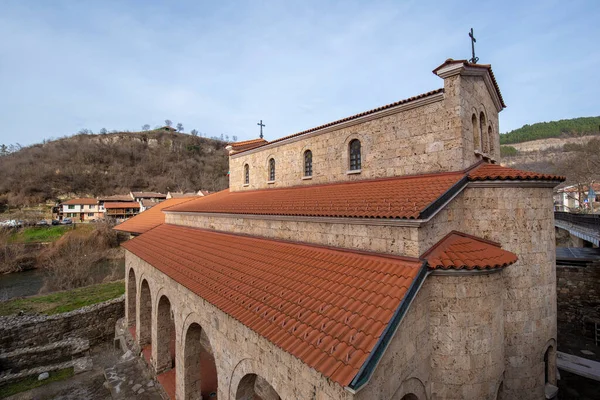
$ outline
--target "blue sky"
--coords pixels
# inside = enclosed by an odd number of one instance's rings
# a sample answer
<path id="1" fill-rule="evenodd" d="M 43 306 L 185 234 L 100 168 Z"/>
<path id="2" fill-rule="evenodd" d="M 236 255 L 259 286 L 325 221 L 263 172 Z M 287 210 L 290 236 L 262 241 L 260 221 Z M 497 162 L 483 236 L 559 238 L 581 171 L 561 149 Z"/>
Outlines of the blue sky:
<path id="1" fill-rule="evenodd" d="M 503 133 L 527 123 L 600 114 L 600 1 L 480 1 L 476 2 L 380 1 L 66 1 L 0 0 L 0 143 L 28 144 L 75 133 L 81 129 L 139 130 L 143 124 L 160 125 L 166 119 L 183 123 L 186 133 L 194 128 L 210 136 L 224 134 L 246 140 L 258 136 L 257 120 L 264 119 L 266 139 L 273 139 L 443 86 L 443 82 L 430 71 L 448 58 L 470 58 L 469 28 L 474 27 L 480 63 L 491 63 L 508 107 L 500 115 L 500 129 Z"/>

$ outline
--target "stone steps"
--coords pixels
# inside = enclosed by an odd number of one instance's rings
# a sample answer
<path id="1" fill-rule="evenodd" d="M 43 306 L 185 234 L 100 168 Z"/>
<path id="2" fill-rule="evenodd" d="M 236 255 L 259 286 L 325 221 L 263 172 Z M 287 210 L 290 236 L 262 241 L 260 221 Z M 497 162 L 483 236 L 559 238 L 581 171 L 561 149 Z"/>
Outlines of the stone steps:
<path id="1" fill-rule="evenodd" d="M 6 373 L 16 373 L 38 366 L 57 364 L 71 360 L 75 358 L 79 358 L 91 349 L 87 339 L 75 338 L 67 338 L 53 343 L 37 346 L 27 347 L 4 353 L 0 353 L 0 369 Z"/>
<path id="2" fill-rule="evenodd" d="M 74 375 L 82 372 L 91 370 L 93 363 L 91 357 L 86 356 L 63 362 L 32 368 L 20 371 L 16 373 L 8 372 L 3 372 L 0 376 L 0 385 L 32 376 L 37 376 L 45 372 L 51 372 L 72 367 L 74 368 Z"/>

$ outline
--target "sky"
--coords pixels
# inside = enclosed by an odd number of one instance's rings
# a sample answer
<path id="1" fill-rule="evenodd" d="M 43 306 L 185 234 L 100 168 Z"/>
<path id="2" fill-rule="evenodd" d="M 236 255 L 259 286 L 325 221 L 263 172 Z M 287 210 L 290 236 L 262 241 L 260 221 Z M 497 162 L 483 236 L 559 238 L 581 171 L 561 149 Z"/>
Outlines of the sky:
<path id="1" fill-rule="evenodd" d="M 142 125 L 161 126 L 166 119 L 183 124 L 185 133 L 195 129 L 209 137 L 223 134 L 243 140 L 258 137 L 258 120 L 265 121 L 265 138 L 271 140 L 441 87 L 444 81 L 430 72 L 448 58 L 471 58 L 469 29 L 474 27 L 479 63 L 491 64 L 507 106 L 500 116 L 501 133 L 535 122 L 600 115 L 600 1 L 357 1 L 152 1 L 0 0 L 0 143 L 28 145 L 76 133 L 82 129 L 140 130 Z"/>

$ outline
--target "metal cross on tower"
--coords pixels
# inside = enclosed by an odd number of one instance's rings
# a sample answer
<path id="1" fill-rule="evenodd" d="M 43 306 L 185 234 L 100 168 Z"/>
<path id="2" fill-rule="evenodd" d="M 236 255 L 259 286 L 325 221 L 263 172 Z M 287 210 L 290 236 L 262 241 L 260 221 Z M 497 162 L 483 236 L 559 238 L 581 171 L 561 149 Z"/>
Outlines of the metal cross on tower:
<path id="1" fill-rule="evenodd" d="M 470 62 L 474 64 L 475 64 L 478 62 L 479 58 L 475 56 L 475 52 L 474 45 L 476 41 L 476 39 L 474 36 L 474 32 L 472 27 L 469 33 L 469 37 L 471 38 L 472 50 L 472 58 L 468 61 Z"/>
<path id="2" fill-rule="evenodd" d="M 265 125 L 261 119 L 260 122 L 256 124 L 259 126 L 260 126 L 260 137 L 262 140 L 263 136 L 263 130 L 262 128 L 267 125 Z"/>

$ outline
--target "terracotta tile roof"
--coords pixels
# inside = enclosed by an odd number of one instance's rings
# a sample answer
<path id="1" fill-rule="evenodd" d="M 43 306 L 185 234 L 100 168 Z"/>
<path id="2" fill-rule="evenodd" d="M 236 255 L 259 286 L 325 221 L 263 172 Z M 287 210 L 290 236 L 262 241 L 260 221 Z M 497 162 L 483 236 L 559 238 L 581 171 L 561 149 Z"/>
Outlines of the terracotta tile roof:
<path id="1" fill-rule="evenodd" d="M 128 195 L 114 195 L 102 197 L 99 198 L 100 201 L 106 201 L 104 202 L 111 201 L 115 201 L 119 202 L 126 201 L 134 202 L 134 199 L 130 196 L 132 195 L 126 194 Z"/>
<path id="2" fill-rule="evenodd" d="M 160 203 L 160 202 L 149 199 L 142 199 L 141 202 L 143 207 L 148 208 L 154 207 L 155 206 Z"/>
<path id="3" fill-rule="evenodd" d="M 133 196 L 136 198 L 166 198 L 166 195 L 162 193 L 158 192 L 132 192 Z"/>
<path id="4" fill-rule="evenodd" d="M 486 164 L 484 163 L 472 170 L 468 176 L 470 181 L 499 180 L 521 180 L 554 181 L 560 182 L 565 180 L 565 177 L 528 171 L 514 169 L 495 164 Z"/>
<path id="5" fill-rule="evenodd" d="M 77 199 L 72 199 L 61 203 L 61 204 L 66 205 L 94 205 L 98 203 L 98 200 L 94 198 L 75 198 Z"/>
<path id="6" fill-rule="evenodd" d="M 458 270 L 463 269 L 469 270 L 478 269 L 476 270 L 502 268 L 515 263 L 518 259 L 515 254 L 502 249 L 499 243 L 490 241 L 455 231 L 453 231 L 420 257 L 427 261 L 430 269 L 441 269 L 445 270 L 452 269 Z"/>
<path id="7" fill-rule="evenodd" d="M 504 101 L 498 84 L 490 64 L 477 64 L 471 63 L 467 60 L 454 60 L 450 58 L 446 60 L 443 64 L 434 69 L 432 72 L 437 75 L 437 71 L 442 68 L 448 65 L 452 64 L 461 63 L 466 66 L 470 67 L 487 69 L 489 73 L 496 90 L 502 106 L 504 108 L 506 108 L 506 105 Z"/>
<path id="8" fill-rule="evenodd" d="M 354 115 L 344 118 L 309 129 L 268 142 L 261 145 L 252 147 L 253 148 L 261 147 L 261 146 L 278 142 L 294 137 L 300 136 L 304 134 L 312 132 L 328 127 L 352 120 L 381 111 L 416 100 L 444 92 L 443 88 L 434 90 L 392 103 Z M 240 153 L 251 149 L 238 150 L 237 153 Z"/>
<path id="9" fill-rule="evenodd" d="M 400 177 L 287 188 L 232 192 L 225 190 L 200 199 L 172 207 L 167 211 L 271 215 L 334 217 L 352 217 L 398 219 L 413 219 L 422 217 L 424 211 L 446 192 L 461 181 L 465 172 L 456 172 L 404 177 Z"/>
<path id="10" fill-rule="evenodd" d="M 198 195 L 196 192 L 188 192 L 184 193 L 178 192 L 171 192 L 167 195 L 170 196 L 172 198 L 187 198 L 194 197 Z"/>
<path id="11" fill-rule="evenodd" d="M 125 248 L 285 351 L 293 355 L 342 386 L 349 384 L 369 357 L 382 333 L 388 334 L 386 327 L 397 310 L 406 305 L 401 302 L 422 268 L 423 262 L 416 259 L 342 251 L 321 247 L 221 233 L 179 226 L 163 224 L 123 244 Z"/>
<path id="12" fill-rule="evenodd" d="M 172 198 L 159 203 L 150 209 L 146 210 L 135 216 L 114 227 L 115 230 L 117 230 L 137 234 L 141 234 L 162 224 L 165 222 L 165 216 L 163 209 L 174 205 L 184 203 L 195 199 L 193 198 Z"/>
<path id="13" fill-rule="evenodd" d="M 235 142 L 230 144 L 232 152 L 239 152 L 252 149 L 263 145 L 268 143 L 269 142 L 264 139 L 260 138 L 259 139 L 255 139 L 238 142 Z"/>
<path id="14" fill-rule="evenodd" d="M 138 208 L 139 210 L 140 206 L 139 203 L 135 202 L 108 202 L 103 205 L 107 209 L 111 209 L 130 208 L 128 209 L 134 208 Z"/>

